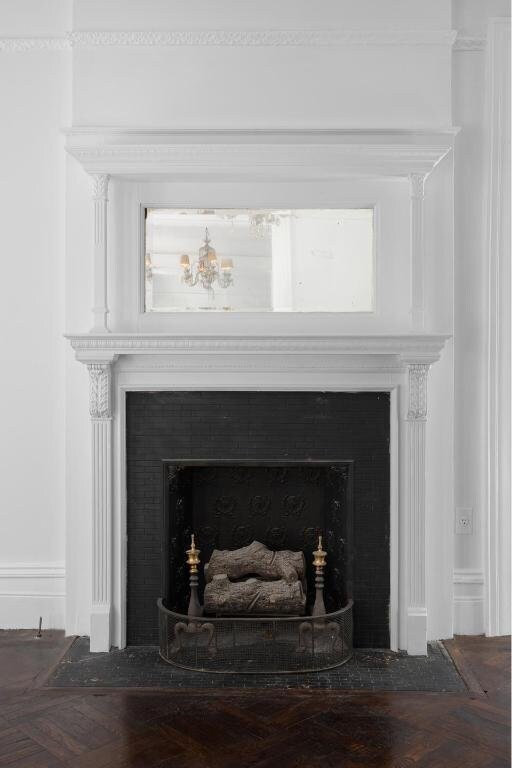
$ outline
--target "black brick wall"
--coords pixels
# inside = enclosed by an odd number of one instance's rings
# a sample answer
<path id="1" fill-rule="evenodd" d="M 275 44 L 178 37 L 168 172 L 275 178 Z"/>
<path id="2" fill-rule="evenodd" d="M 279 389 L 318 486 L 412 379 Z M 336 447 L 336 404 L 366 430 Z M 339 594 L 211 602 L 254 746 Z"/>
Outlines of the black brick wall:
<path id="1" fill-rule="evenodd" d="M 127 617 L 127 642 L 133 644 L 158 644 L 158 620 L 156 602 L 161 590 L 162 460 L 197 459 L 253 460 L 272 461 L 284 459 L 354 460 L 353 564 L 354 572 L 354 642 L 357 647 L 389 647 L 389 395 L 385 393 L 239 392 L 129 392 L 127 396 L 127 514 L 128 542 Z"/>

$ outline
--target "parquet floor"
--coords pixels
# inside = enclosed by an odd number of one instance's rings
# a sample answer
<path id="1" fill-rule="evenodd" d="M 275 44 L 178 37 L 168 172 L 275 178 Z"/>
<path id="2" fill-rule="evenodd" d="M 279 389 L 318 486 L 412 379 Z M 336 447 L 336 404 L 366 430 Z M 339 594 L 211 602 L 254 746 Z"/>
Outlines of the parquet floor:
<path id="1" fill-rule="evenodd" d="M 33 640 L 33 632 L 0 632 L 0 765 L 12 768 L 175 768 L 330 768 L 506 768 L 510 765 L 509 740 L 509 640 L 505 638 L 457 638 L 448 645 L 467 678 L 473 693 L 456 694 L 299 691 L 187 692 L 84 689 L 44 690 L 44 676 L 61 655 L 65 642 L 60 633 L 46 633 L 42 640 Z"/>

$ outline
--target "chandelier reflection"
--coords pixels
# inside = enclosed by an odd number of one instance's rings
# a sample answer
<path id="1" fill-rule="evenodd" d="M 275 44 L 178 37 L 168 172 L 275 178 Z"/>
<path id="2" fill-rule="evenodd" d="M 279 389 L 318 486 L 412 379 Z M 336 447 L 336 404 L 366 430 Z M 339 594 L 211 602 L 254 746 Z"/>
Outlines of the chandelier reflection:
<path id="1" fill-rule="evenodd" d="M 180 264 L 183 271 L 182 278 L 182 282 L 189 287 L 193 287 L 199 285 L 209 292 L 212 292 L 216 286 L 223 289 L 230 287 L 233 283 L 233 262 L 231 258 L 223 258 L 219 262 L 216 251 L 211 245 L 208 229 L 206 227 L 204 242 L 200 248 L 198 254 L 198 259 L 193 263 L 191 263 L 189 256 L 185 254 L 180 257 Z"/>

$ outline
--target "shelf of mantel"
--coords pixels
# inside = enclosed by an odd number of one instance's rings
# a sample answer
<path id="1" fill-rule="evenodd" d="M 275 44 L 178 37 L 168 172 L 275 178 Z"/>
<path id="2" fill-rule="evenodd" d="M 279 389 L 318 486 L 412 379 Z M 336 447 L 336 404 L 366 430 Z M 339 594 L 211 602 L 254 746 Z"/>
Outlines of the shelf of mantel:
<path id="1" fill-rule="evenodd" d="M 122 355 L 165 355 L 182 353 L 199 354 L 272 354 L 337 355 L 394 356 L 404 363 L 417 363 L 430 364 L 438 360 L 449 335 L 437 334 L 362 335 L 219 335 L 183 335 L 136 333 L 113 333 L 105 334 L 84 333 L 66 335 L 79 360 L 83 362 L 102 361 L 111 361 Z"/>

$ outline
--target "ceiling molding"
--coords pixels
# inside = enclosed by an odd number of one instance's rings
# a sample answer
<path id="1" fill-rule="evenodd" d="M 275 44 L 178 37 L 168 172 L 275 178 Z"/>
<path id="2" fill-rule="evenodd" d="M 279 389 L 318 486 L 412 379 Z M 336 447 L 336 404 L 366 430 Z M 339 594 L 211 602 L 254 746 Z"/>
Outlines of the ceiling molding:
<path id="1" fill-rule="evenodd" d="M 252 30 L 248 29 L 218 30 L 84 30 L 70 31 L 60 36 L 46 37 L 0 37 L 0 51 L 60 50 L 89 47 L 150 47 L 211 46 L 238 47 L 292 47 L 303 46 L 318 47 L 353 46 L 452 46 L 457 34 L 455 30 L 417 30 L 396 29 L 378 30 L 278 30 L 270 29 Z"/>

